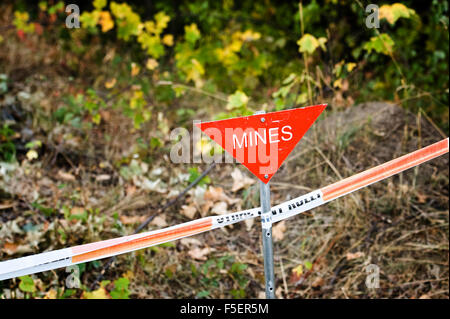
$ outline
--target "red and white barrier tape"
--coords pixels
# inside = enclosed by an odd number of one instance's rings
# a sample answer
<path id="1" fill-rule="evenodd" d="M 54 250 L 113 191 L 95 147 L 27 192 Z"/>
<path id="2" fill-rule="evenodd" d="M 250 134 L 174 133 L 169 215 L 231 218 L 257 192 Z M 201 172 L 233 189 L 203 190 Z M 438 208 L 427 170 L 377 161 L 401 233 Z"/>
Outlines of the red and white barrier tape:
<path id="1" fill-rule="evenodd" d="M 183 238 L 259 216 L 261 213 L 259 208 L 251 209 L 223 215 L 206 217 L 167 228 L 102 241 L 48 252 L 0 262 L 0 281 L 16 277 L 64 267 L 117 255 Z M 449 138 L 380 165 L 352 176 L 320 189 L 272 207 L 272 222 L 276 222 L 304 212 L 398 173 L 449 152 Z"/>

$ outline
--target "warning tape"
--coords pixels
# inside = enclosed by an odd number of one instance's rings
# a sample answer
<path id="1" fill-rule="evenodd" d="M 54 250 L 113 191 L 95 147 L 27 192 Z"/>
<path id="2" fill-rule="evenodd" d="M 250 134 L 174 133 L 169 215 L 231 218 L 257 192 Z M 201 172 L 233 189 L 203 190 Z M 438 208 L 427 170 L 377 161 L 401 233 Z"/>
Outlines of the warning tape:
<path id="1" fill-rule="evenodd" d="M 41 272 L 109 257 L 145 248 L 190 236 L 250 219 L 261 215 L 260 207 L 223 215 L 206 217 L 167 228 L 72 247 L 38 254 L 0 262 L 0 280 Z M 275 206 L 271 210 L 271 218 L 274 223 L 312 209 L 333 200 L 379 181 L 444 154 L 449 151 L 449 138 L 380 165 L 339 181 L 335 183 Z"/>

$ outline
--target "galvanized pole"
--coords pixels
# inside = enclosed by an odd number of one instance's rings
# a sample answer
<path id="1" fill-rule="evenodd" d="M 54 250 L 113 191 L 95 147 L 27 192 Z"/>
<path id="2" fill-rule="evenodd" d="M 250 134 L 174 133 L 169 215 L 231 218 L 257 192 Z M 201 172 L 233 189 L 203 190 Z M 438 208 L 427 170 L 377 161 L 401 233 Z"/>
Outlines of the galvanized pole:
<path id="1" fill-rule="evenodd" d="M 269 183 L 266 184 L 260 181 L 260 199 L 262 214 L 261 213 L 262 233 L 263 248 L 264 266 L 265 279 L 266 299 L 275 299 L 275 291 L 274 268 L 273 248 L 272 241 L 272 220 L 270 200 L 270 187 Z"/>
<path id="2" fill-rule="evenodd" d="M 260 192 L 261 214 L 262 233 L 263 251 L 264 265 L 265 281 L 266 299 L 275 299 L 275 290 L 274 267 L 273 249 L 272 238 L 272 219 L 270 199 L 270 185 L 268 181 L 266 184 L 260 181 Z M 264 114 L 264 111 L 259 111 L 254 114 Z M 261 118 L 261 122 L 265 122 L 265 117 Z M 270 176 L 266 175 L 263 177 L 267 178 Z"/>

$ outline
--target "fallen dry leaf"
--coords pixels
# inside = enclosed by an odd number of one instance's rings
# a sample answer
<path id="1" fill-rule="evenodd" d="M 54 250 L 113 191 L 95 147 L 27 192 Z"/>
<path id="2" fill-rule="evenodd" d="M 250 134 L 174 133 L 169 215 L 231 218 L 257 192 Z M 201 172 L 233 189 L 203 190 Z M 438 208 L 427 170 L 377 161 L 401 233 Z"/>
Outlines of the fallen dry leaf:
<path id="1" fill-rule="evenodd" d="M 160 227 L 166 227 L 168 225 L 165 219 L 165 216 L 157 216 L 152 220 L 151 224 Z"/>
<path id="2" fill-rule="evenodd" d="M 197 208 L 193 205 L 184 205 L 182 206 L 181 207 L 181 212 L 182 214 L 190 219 L 193 219 L 197 211 Z"/>
<path id="3" fill-rule="evenodd" d="M 232 205 L 242 200 L 240 199 L 233 199 L 226 195 L 222 187 L 216 187 L 210 186 L 204 195 L 204 199 L 207 201 L 209 200 L 214 202 L 219 201 L 224 201 L 228 203 L 226 204 Z"/>
<path id="4" fill-rule="evenodd" d="M 235 168 L 231 174 L 233 181 L 232 191 L 235 192 L 239 190 L 255 183 L 255 180 L 250 178 L 245 175 L 237 168 Z"/>
<path id="5" fill-rule="evenodd" d="M 57 176 L 60 179 L 66 181 L 74 181 L 76 180 L 75 176 L 69 173 L 59 170 Z"/>
<path id="6" fill-rule="evenodd" d="M 207 200 L 202 204 L 200 208 L 200 212 L 202 216 L 202 217 L 206 216 L 209 211 L 209 210 L 214 204 L 214 202 L 210 200 Z"/>
<path id="7" fill-rule="evenodd" d="M 198 247 L 196 247 L 188 251 L 188 255 L 194 259 L 199 260 L 203 260 L 203 261 L 207 259 L 206 256 L 210 253 L 216 249 L 206 247 L 202 249 L 201 249 Z"/>
<path id="8" fill-rule="evenodd" d="M 223 196 L 225 195 L 226 196 L 223 191 L 223 188 L 210 186 L 207 190 L 204 195 L 204 199 L 206 200 L 219 201 L 223 200 Z"/>
<path id="9" fill-rule="evenodd" d="M 3 203 L 1 204 L 0 205 L 0 210 L 6 209 L 14 207 L 14 204 L 10 203 Z"/>
<path id="10" fill-rule="evenodd" d="M 228 212 L 227 209 L 227 204 L 224 202 L 218 202 L 212 207 L 211 212 L 218 215 L 226 214 Z"/>
<path id="11" fill-rule="evenodd" d="M 136 192 L 137 188 L 133 185 L 127 185 L 126 190 L 126 196 L 131 196 Z"/>
<path id="12" fill-rule="evenodd" d="M 318 288 L 324 285 L 325 283 L 324 279 L 321 277 L 317 277 L 313 282 L 311 285 L 313 288 Z"/>
<path id="13" fill-rule="evenodd" d="M 3 251 L 9 255 L 11 255 L 15 253 L 17 251 L 18 245 L 13 243 L 7 242 L 5 242 L 3 246 L 2 251 Z"/>
<path id="14" fill-rule="evenodd" d="M 418 202 L 419 203 L 423 204 L 426 203 L 428 196 L 419 192 L 417 192 L 416 195 Z"/>
<path id="15" fill-rule="evenodd" d="M 190 245 L 196 246 L 200 246 L 202 244 L 200 240 L 194 238 L 190 238 L 188 237 L 186 238 L 182 238 L 180 241 L 181 245 L 186 246 L 192 246 Z"/>
<path id="16" fill-rule="evenodd" d="M 254 224 L 254 219 L 252 218 L 253 219 L 248 219 L 244 220 L 244 222 L 246 226 L 246 230 L 249 231 L 250 231 L 252 227 Z"/>
<path id="17" fill-rule="evenodd" d="M 349 260 L 360 258 L 364 256 L 365 255 L 364 252 L 360 252 L 350 253 L 350 252 L 346 254 L 346 259 Z"/>
<path id="18" fill-rule="evenodd" d="M 84 213 L 85 209 L 86 208 L 82 207 L 75 206 L 71 208 L 70 213 L 72 215 L 82 215 Z"/>
<path id="19" fill-rule="evenodd" d="M 99 182 L 106 181 L 111 179 L 111 176 L 107 174 L 100 174 L 102 175 L 97 175 L 96 177 L 96 181 Z"/>
<path id="20" fill-rule="evenodd" d="M 133 216 L 121 215 L 119 218 L 122 223 L 122 224 L 126 225 L 131 224 L 142 223 L 146 218 L 146 216 Z"/>
<path id="21" fill-rule="evenodd" d="M 276 287 L 275 294 L 277 299 L 283 299 L 283 294 L 282 296 L 283 289 L 280 285 L 277 289 Z"/>
<path id="22" fill-rule="evenodd" d="M 272 228 L 272 235 L 275 241 L 279 241 L 283 239 L 284 237 L 284 232 L 286 231 L 286 227 L 284 219 L 283 221 L 279 222 L 274 226 Z"/>

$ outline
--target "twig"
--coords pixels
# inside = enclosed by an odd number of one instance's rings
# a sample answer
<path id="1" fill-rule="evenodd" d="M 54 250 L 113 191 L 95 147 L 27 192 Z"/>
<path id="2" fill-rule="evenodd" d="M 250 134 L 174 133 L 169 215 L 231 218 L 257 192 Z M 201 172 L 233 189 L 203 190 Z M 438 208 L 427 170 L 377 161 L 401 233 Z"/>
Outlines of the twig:
<path id="1" fill-rule="evenodd" d="M 283 262 L 281 257 L 278 257 L 280 264 L 281 271 L 282 275 L 283 284 L 286 297 L 288 294 L 288 289 L 286 280 L 286 276 L 284 270 Z"/>
<path id="2" fill-rule="evenodd" d="M 443 138 L 447 138 L 447 136 L 432 120 L 421 107 L 420 109 L 420 113 L 418 114 L 423 114 L 424 116 L 427 120 L 436 130 Z"/>
<path id="3" fill-rule="evenodd" d="M 309 77 L 308 63 L 307 58 L 307 52 L 303 52 L 303 56 L 307 78 L 308 97 L 310 105 L 311 104 L 313 104 L 312 101 L 312 95 Z M 303 9 L 302 2 L 301 0 L 299 3 L 299 15 L 300 19 L 301 35 L 303 38 L 304 32 L 303 13 Z"/>

